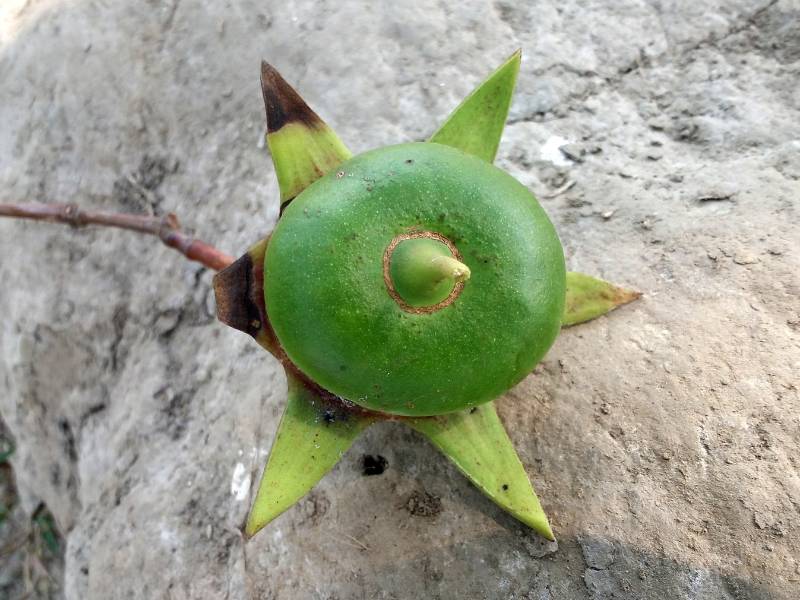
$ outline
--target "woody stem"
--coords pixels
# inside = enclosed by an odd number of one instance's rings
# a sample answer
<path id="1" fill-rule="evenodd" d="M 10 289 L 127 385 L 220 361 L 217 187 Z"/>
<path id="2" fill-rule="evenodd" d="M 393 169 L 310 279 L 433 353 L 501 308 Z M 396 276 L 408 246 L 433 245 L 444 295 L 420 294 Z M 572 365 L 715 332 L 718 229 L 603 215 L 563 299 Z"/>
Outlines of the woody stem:
<path id="1" fill-rule="evenodd" d="M 181 253 L 188 259 L 199 263 L 210 269 L 217 271 L 223 269 L 233 262 L 235 258 L 200 240 L 194 239 L 181 231 L 179 222 L 175 214 L 171 213 L 161 216 L 138 215 L 85 210 L 75 204 L 25 203 L 18 204 L 0 203 L 0 217 L 19 218 L 65 224 L 77 228 L 93 225 L 113 227 L 142 233 L 158 237 L 163 244 Z"/>

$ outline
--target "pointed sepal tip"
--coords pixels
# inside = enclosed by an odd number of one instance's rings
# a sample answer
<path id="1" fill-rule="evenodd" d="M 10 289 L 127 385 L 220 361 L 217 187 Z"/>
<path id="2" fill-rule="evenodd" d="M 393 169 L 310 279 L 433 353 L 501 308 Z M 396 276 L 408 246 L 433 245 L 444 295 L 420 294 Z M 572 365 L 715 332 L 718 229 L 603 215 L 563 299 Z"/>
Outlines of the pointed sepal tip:
<path id="1" fill-rule="evenodd" d="M 518 49 L 497 69 L 485 80 L 453 111 L 444 123 L 430 138 L 429 142 L 451 146 L 478 157 L 490 163 L 494 161 L 508 114 L 521 62 L 521 49 Z"/>
<path id="2" fill-rule="evenodd" d="M 427 417 L 405 420 L 409 425 L 424 435 L 448 457 L 462 473 L 487 496 L 500 507 L 547 539 L 555 540 L 550 524 L 523 466 L 497 414 L 493 402 L 470 409 L 436 417 Z"/>
<path id="3" fill-rule="evenodd" d="M 566 293 L 565 312 L 562 318 L 562 325 L 566 327 L 579 324 L 596 318 L 612 311 L 641 297 L 643 293 L 616 286 L 603 280 L 582 273 L 568 272 L 566 276 Z"/>
<path id="4" fill-rule="evenodd" d="M 259 486 L 257 494 L 244 528 L 244 535 L 249 538 L 305 496 L 339 461 L 361 432 L 373 422 L 372 417 L 347 409 L 289 372 L 287 376 L 289 387 L 287 405 L 277 431 Z"/>
<path id="5" fill-rule="evenodd" d="M 272 157 L 281 193 L 281 209 L 312 183 L 350 158 L 351 154 L 332 129 L 313 111 L 292 86 L 266 61 L 261 62 L 261 81 L 267 121 L 267 141 Z"/>

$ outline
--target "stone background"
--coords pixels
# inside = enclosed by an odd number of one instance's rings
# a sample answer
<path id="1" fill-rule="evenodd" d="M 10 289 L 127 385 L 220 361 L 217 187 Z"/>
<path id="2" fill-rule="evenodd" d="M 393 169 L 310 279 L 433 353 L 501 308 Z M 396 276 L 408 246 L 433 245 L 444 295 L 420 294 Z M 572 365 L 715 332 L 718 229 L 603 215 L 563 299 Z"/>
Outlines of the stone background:
<path id="1" fill-rule="evenodd" d="M 580 328 L 566 331 L 534 374 L 499 401 L 499 408 L 560 540 L 547 545 L 483 498 L 421 437 L 397 424 L 371 429 L 311 495 L 247 544 L 238 535 L 285 399 L 285 379 L 276 362 L 245 336 L 215 323 L 209 273 L 151 241 L 126 232 L 0 221 L 0 413 L 18 443 L 14 463 L 23 512 L 43 502 L 52 511 L 67 546 L 55 596 L 70 598 L 318 598 L 543 598 L 796 598 L 800 587 L 800 210 L 800 4 L 799 0 L 411 1 L 244 1 L 4 0 L 0 8 L 0 188 L 4 201 L 79 201 L 83 206 L 124 211 L 174 211 L 201 237 L 236 255 L 271 229 L 277 216 L 278 189 L 267 151 L 258 76 L 262 56 L 277 66 L 355 152 L 397 142 L 424 139 L 477 83 L 516 48 L 523 48 L 523 72 L 497 162 L 536 192 L 562 235 L 569 266 L 644 291 L 642 301 Z M 389 467 L 380 477 L 362 475 L 362 456 L 385 456 Z"/>

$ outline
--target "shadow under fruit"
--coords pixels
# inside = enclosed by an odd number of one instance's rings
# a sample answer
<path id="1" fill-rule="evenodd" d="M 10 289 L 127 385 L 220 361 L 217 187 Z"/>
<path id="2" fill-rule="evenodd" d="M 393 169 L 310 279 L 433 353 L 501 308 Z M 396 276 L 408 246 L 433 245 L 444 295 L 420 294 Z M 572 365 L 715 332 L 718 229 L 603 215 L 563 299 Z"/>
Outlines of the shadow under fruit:
<path id="1" fill-rule="evenodd" d="M 342 142 L 270 65 L 262 63 L 262 84 L 268 124 L 267 138 L 281 192 L 281 216 L 273 233 L 214 278 L 219 320 L 249 334 L 284 364 L 289 382 L 288 401 L 244 532 L 253 535 L 307 493 L 330 470 L 364 429 L 378 420 L 400 420 L 428 437 L 476 486 L 501 507 L 548 539 L 555 539 L 548 520 L 491 401 L 525 378 L 549 349 L 562 327 L 591 319 L 639 296 L 586 275 L 566 272 L 561 244 L 551 222 L 533 195 L 511 176 L 493 165 L 521 62 L 517 51 L 453 112 L 428 142 L 389 146 L 352 157 Z"/>

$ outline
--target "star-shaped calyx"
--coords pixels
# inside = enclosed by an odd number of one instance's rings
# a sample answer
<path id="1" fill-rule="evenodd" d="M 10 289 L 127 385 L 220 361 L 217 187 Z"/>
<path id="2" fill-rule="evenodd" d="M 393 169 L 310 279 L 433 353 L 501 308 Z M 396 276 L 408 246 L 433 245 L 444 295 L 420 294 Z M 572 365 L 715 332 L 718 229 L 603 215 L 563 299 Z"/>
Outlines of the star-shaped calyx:
<path id="1" fill-rule="evenodd" d="M 307 323 L 290 319 L 304 299 L 325 284 L 303 271 L 302 255 L 307 249 L 310 262 L 313 244 L 297 241 L 304 233 L 284 234 L 280 250 L 275 239 L 266 260 L 270 238 L 263 239 L 229 267 L 216 275 L 214 283 L 219 320 L 252 336 L 286 367 L 288 399 L 245 530 L 250 537 L 303 497 L 340 459 L 362 431 L 377 420 L 401 421 L 427 437 L 492 501 L 549 540 L 555 537 L 526 473 L 491 401 L 477 393 L 459 405 L 459 399 L 431 397 L 442 410 L 426 410 L 413 400 L 381 397 L 382 387 L 376 383 L 373 402 L 358 402 L 352 394 L 326 391 L 316 380 L 333 381 L 329 388 L 354 376 L 348 371 L 347 356 L 335 356 L 339 350 L 313 348 L 309 353 L 295 350 Z M 371 163 L 350 161 L 352 155 L 329 127 L 270 65 L 263 63 L 261 77 L 268 126 L 267 137 L 281 192 L 281 219 L 336 223 L 337 214 L 283 212 L 295 198 L 327 174 L 340 183 L 321 181 L 314 187 L 340 185 L 332 189 L 329 202 L 338 202 L 336 189 L 351 189 L 366 195 L 376 183 L 362 173 Z M 399 322 L 427 316 L 438 324 L 446 310 L 455 318 L 481 305 L 481 295 L 461 290 L 469 290 L 471 270 L 450 237 L 413 225 L 392 238 L 382 255 L 360 268 L 348 267 L 344 276 L 355 278 L 356 288 L 362 272 L 382 287 L 374 312 L 389 301 Z M 404 185 L 419 175 L 420 194 L 451 189 L 438 181 L 447 177 L 441 165 L 468 165 L 459 177 L 474 179 L 465 188 L 468 195 L 485 181 L 500 177 L 484 165 L 494 162 L 520 66 L 520 52 L 515 53 L 455 109 L 429 142 L 405 149 L 416 159 L 396 160 L 386 167 L 388 176 Z M 567 327 L 597 317 L 639 296 L 582 273 L 566 273 L 566 302 L 563 304 L 563 260 L 558 239 L 553 269 L 561 281 L 545 289 L 558 296 L 551 304 L 561 311 L 560 324 Z M 536 203 L 519 184 L 497 180 L 505 192 L 497 194 L 497 203 L 513 201 L 507 197 L 522 194 L 517 214 L 525 214 Z M 362 306 L 341 311 L 314 300 L 323 317 L 335 311 L 342 320 L 364 315 Z M 340 248 L 344 253 L 346 240 L 355 240 L 360 232 L 342 232 L 335 244 L 323 248 L 328 254 Z M 302 280 L 294 292 L 301 302 L 287 301 L 286 277 Z M 520 285 L 541 275 L 522 264 Z M 486 279 L 494 272 L 481 265 L 493 257 L 472 261 Z M 351 175 L 362 170 L 356 183 L 346 181 L 346 168 Z M 494 237 L 503 237 L 504 229 L 492 223 Z M 435 373 L 426 362 L 416 363 L 419 368 Z M 265 283 L 265 260 L 272 274 Z M 363 196 L 367 203 L 377 202 L 376 196 Z M 470 230 L 474 238 L 481 237 L 483 230 Z M 453 344 L 469 344 L 471 340 L 454 339 Z M 354 263 L 364 258 L 356 252 L 352 257 Z M 546 217 L 535 217 L 552 229 Z M 502 298 L 486 298 L 486 302 L 498 303 Z M 524 367 L 536 361 L 519 359 Z M 560 312 L 554 313 L 555 332 Z M 333 261 L 327 253 L 319 261 Z M 466 220 L 460 212 L 452 218 Z"/>

